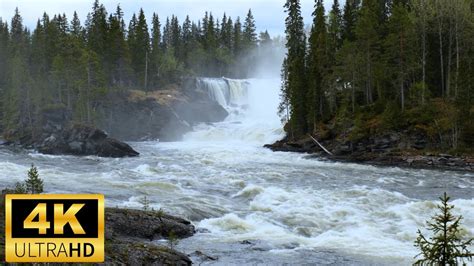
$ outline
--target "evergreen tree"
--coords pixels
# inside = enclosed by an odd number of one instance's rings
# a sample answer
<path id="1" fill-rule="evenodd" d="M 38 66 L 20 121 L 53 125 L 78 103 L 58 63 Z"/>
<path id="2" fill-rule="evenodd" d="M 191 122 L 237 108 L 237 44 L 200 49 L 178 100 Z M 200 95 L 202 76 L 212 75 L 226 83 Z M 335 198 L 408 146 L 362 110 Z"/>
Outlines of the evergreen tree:
<path id="1" fill-rule="evenodd" d="M 0 17 L 0 110 L 3 110 L 3 105 L 4 95 L 7 83 L 7 76 L 9 53 L 8 51 L 9 47 L 9 35 L 10 35 L 7 23 L 2 21 Z M 0 121 L 0 125 L 1 127 L 4 121 Z"/>
<path id="2" fill-rule="evenodd" d="M 377 83 L 376 80 L 376 70 L 380 70 L 376 62 L 379 62 L 380 54 L 381 36 L 379 36 L 379 18 L 377 12 L 377 0 L 365 0 L 362 4 L 359 17 L 356 24 L 355 33 L 357 38 L 356 43 L 357 47 L 359 48 L 357 52 L 360 53 L 360 58 L 363 58 L 364 62 L 362 71 L 363 75 L 361 78 L 363 81 L 365 89 L 365 100 L 366 104 L 370 104 L 374 102 L 376 89 L 373 89 Z"/>
<path id="3" fill-rule="evenodd" d="M 463 240 L 460 235 L 462 216 L 456 217 L 451 212 L 454 206 L 449 204 L 450 196 L 449 198 L 445 192 L 442 198 L 440 196 L 441 204 L 437 206 L 439 213 L 432 217 L 432 221 L 428 221 L 428 230 L 432 232 L 433 236 L 428 240 L 418 229 L 418 236 L 415 242 L 415 246 L 419 247 L 421 252 L 417 257 L 421 255 L 423 257 L 416 261 L 414 265 L 461 265 L 465 265 L 464 261 L 467 260 L 472 261 L 473 254 L 467 248 L 473 243 L 474 239 Z"/>
<path id="4" fill-rule="evenodd" d="M 11 21 L 11 26 L 9 40 L 9 55 L 11 59 L 9 61 L 9 66 L 7 74 L 7 83 L 3 97 L 3 125 L 12 129 L 21 129 L 20 123 L 21 124 L 29 123 L 26 125 L 31 127 L 32 119 L 25 119 L 28 121 L 20 121 L 23 117 L 27 118 L 30 114 L 30 94 L 28 78 L 29 78 L 27 64 L 27 60 L 29 36 L 23 26 L 23 20 L 19 12 L 18 8 L 15 8 L 15 14 Z"/>
<path id="5" fill-rule="evenodd" d="M 175 57 L 179 60 L 184 61 L 184 58 L 182 46 L 181 29 L 178 18 L 177 17 L 173 15 L 172 17 L 170 27 L 171 25 L 171 45 L 173 48 L 175 53 Z"/>
<path id="6" fill-rule="evenodd" d="M 342 28 L 343 23 L 341 11 L 339 6 L 339 2 L 338 0 L 334 0 L 334 2 L 332 6 L 332 8 L 329 14 L 328 25 L 328 29 L 329 47 L 331 47 L 334 55 L 341 46 L 342 46 L 342 32 L 343 26 Z"/>
<path id="7" fill-rule="evenodd" d="M 326 86 L 325 77 L 327 72 L 328 64 L 327 33 L 327 27 L 324 6 L 322 0 L 317 0 L 314 13 L 313 14 L 314 18 L 311 33 L 309 40 L 308 65 L 308 73 L 309 81 L 308 98 L 309 100 L 307 104 L 308 110 L 307 118 L 308 120 L 308 128 L 309 132 L 312 132 L 317 122 L 322 120 L 324 116 L 325 102 L 325 90 Z"/>
<path id="8" fill-rule="evenodd" d="M 224 12 L 223 18 L 221 24 L 220 41 L 223 47 L 224 47 L 230 52 L 232 49 L 232 42 L 233 26 L 231 17 L 227 18 L 226 14 Z"/>
<path id="9" fill-rule="evenodd" d="M 37 169 L 33 164 L 28 172 L 28 177 L 25 181 L 25 187 L 27 192 L 33 194 L 39 194 L 43 192 L 43 181 L 39 176 Z"/>
<path id="10" fill-rule="evenodd" d="M 358 12 L 360 3 L 361 0 L 346 0 L 344 8 L 343 21 L 342 26 L 343 24 L 342 35 L 343 33 L 343 38 L 344 40 L 353 41 L 355 40 L 355 28 L 358 16 Z"/>
<path id="11" fill-rule="evenodd" d="M 288 79 L 283 82 L 282 95 L 282 102 L 289 103 L 290 107 L 283 107 L 282 109 L 290 108 L 290 137 L 293 139 L 304 135 L 307 131 L 307 114 L 306 103 L 307 89 L 305 75 L 306 36 L 305 38 L 303 19 L 301 15 L 300 0 L 287 0 L 284 6 L 288 15 L 286 19 L 286 44 L 287 50 L 286 59 L 286 72 L 282 75 Z"/>
<path id="12" fill-rule="evenodd" d="M 72 21 L 71 22 L 71 35 L 78 40 L 80 40 L 82 41 L 84 37 L 83 34 L 83 28 L 81 25 L 80 19 L 79 18 L 77 12 L 74 12 Z"/>
<path id="13" fill-rule="evenodd" d="M 129 30 L 130 37 L 129 38 L 129 44 L 131 56 L 132 68 L 134 69 L 137 79 L 139 85 L 146 89 L 147 89 L 148 61 L 150 49 L 150 38 L 148 28 L 143 9 L 140 9 L 138 19 L 132 17 L 131 26 Z"/>
<path id="14" fill-rule="evenodd" d="M 159 20 L 159 16 L 155 13 L 153 13 L 152 22 L 151 50 L 150 61 L 150 86 L 157 86 L 159 83 L 159 76 L 160 78 L 159 68 L 162 52 L 162 46 L 161 42 L 162 38 L 161 28 L 161 24 Z"/>
<path id="15" fill-rule="evenodd" d="M 415 51 L 412 47 L 416 47 L 414 31 L 414 26 L 408 11 L 408 5 L 401 3 L 396 3 L 392 10 L 388 25 L 389 33 L 385 41 L 385 55 L 387 62 L 386 67 L 390 69 L 388 72 L 394 74 L 393 80 L 395 81 L 395 92 L 397 87 L 399 92 L 397 96 L 400 100 L 400 107 L 402 111 L 405 109 L 406 103 L 406 88 L 410 86 L 409 81 L 410 68 L 415 65 Z M 385 98 L 389 98 L 386 95 Z M 396 98 L 392 96 L 391 98 Z"/>
<path id="16" fill-rule="evenodd" d="M 239 16 L 237 18 L 234 27 L 232 41 L 233 39 L 233 46 L 232 44 L 233 50 L 233 55 L 236 57 L 240 56 L 240 54 L 242 50 L 242 27 Z"/>
<path id="17" fill-rule="evenodd" d="M 123 12 L 118 4 L 115 14 L 109 16 L 109 30 L 107 36 L 107 56 L 106 61 L 108 66 L 107 69 L 109 73 L 109 83 L 113 86 L 126 87 L 131 78 L 130 57 L 128 45 L 126 40 L 125 23 L 123 20 Z"/>
<path id="18" fill-rule="evenodd" d="M 243 44 L 246 50 L 249 51 L 255 47 L 257 43 L 257 37 L 255 21 L 253 15 L 251 11 L 251 9 L 249 9 L 248 13 L 245 20 L 243 28 Z"/>
<path id="19" fill-rule="evenodd" d="M 98 0 L 94 1 L 92 13 L 90 14 L 87 29 L 87 41 L 89 49 L 90 49 L 98 55 L 102 61 L 106 55 L 107 37 L 108 26 L 107 23 L 107 13 L 105 8 L 103 4 L 100 4 Z"/>
<path id="20" fill-rule="evenodd" d="M 166 49 L 171 49 L 172 47 L 172 38 L 171 25 L 169 17 L 167 17 L 165 25 L 163 29 L 163 45 L 165 48 Z"/>

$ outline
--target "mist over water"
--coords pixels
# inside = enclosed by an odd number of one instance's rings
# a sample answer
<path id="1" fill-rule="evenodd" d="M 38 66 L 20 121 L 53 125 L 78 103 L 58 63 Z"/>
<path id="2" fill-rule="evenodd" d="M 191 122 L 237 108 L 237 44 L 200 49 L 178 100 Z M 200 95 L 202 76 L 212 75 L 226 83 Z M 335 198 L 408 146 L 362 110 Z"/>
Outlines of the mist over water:
<path id="1" fill-rule="evenodd" d="M 280 79 L 259 79 L 241 80 L 204 78 L 200 80 L 209 95 L 230 112 L 229 118 L 220 123 L 198 125 L 179 142 L 139 142 L 130 144 L 141 153 L 140 157 L 121 159 L 42 155 L 32 152 L 15 152 L 0 148 L 0 181 L 4 187 L 24 178 L 31 162 L 38 166 L 48 193 L 105 193 L 107 206 L 142 208 L 139 202 L 140 196 L 147 195 L 155 208 L 191 219 L 198 229 L 196 236 L 180 241 L 178 248 L 190 253 L 197 250 L 220 259 L 205 263 L 228 264 L 283 264 L 390 265 L 409 265 L 417 253 L 413 243 L 418 228 L 424 228 L 424 222 L 434 213 L 437 199 L 445 190 L 454 198 L 455 213 L 462 213 L 464 229 L 474 235 L 474 175 L 470 173 L 418 170 L 329 162 L 316 159 L 304 154 L 273 152 L 261 146 L 285 136 L 277 112 Z"/>
<path id="2" fill-rule="evenodd" d="M 226 79 L 204 78 L 200 82 L 204 83 L 203 88 L 207 91 L 209 96 L 218 102 L 227 109 L 229 115 L 225 121 L 213 125 L 205 124 L 197 126 L 194 131 L 188 134 L 184 138 L 184 142 L 190 142 L 197 141 L 204 142 L 219 143 L 230 148 L 237 143 L 238 146 L 243 145 L 256 147 L 276 141 L 284 136 L 281 123 L 277 114 L 277 110 L 279 102 L 279 79 L 272 78 L 264 79 L 254 79 L 244 80 Z"/>

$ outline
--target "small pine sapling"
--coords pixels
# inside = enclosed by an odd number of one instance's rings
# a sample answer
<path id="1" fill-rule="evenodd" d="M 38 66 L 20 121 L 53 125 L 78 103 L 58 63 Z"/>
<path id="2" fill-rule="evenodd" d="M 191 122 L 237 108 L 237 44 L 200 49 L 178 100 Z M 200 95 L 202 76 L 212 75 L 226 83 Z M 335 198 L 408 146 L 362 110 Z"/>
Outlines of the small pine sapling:
<path id="1" fill-rule="evenodd" d="M 413 265 L 465 265 L 465 260 L 471 261 L 474 254 L 469 251 L 468 248 L 473 243 L 474 239 L 463 240 L 460 233 L 460 221 L 462 220 L 462 216 L 456 217 L 450 212 L 455 206 L 447 204 L 450 199 L 445 192 L 443 197 L 440 197 L 441 203 L 437 206 L 439 213 L 432 217 L 431 220 L 427 222 L 428 226 L 427 229 L 433 233 L 433 236 L 428 239 L 418 229 L 418 236 L 415 242 L 415 246 L 419 248 L 421 252 L 414 258 L 421 256 Z"/>

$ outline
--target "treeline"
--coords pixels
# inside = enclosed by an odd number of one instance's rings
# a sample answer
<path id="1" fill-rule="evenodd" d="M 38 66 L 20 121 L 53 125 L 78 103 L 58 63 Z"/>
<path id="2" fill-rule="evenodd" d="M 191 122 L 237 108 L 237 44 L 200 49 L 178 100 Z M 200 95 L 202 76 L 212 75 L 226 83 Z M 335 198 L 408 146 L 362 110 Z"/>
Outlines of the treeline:
<path id="1" fill-rule="evenodd" d="M 238 16 L 235 20 L 224 14 L 221 20 L 215 18 L 212 13 L 206 12 L 202 20 L 193 23 L 188 15 L 182 24 L 175 15 L 162 21 L 155 12 L 148 25 L 143 9 L 133 16 L 127 26 L 122 9 L 118 5 L 115 12 L 109 14 L 103 5 L 96 0 L 84 24 L 82 25 L 76 12 L 70 21 L 64 14 L 55 15 L 51 18 L 46 12 L 38 21 L 36 27 L 32 32 L 24 26 L 20 12 L 16 10 L 10 24 L 0 19 L 0 88 L 2 128 L 15 128 L 21 125 L 32 125 L 38 110 L 51 106 L 64 106 L 72 111 L 75 120 L 90 123 L 94 121 L 94 109 L 103 96 L 112 91 L 131 89 L 154 90 L 177 81 L 184 76 L 224 76 L 238 78 L 243 78 L 251 74 L 260 51 L 264 53 L 273 43 L 267 31 L 257 36 L 254 17 L 250 9 L 243 22 Z"/>
<path id="2" fill-rule="evenodd" d="M 342 10 L 338 1 L 334 0 L 331 10 L 326 13 L 322 0 L 316 0 L 311 29 L 308 35 L 305 30 L 299 0 L 287 0 L 285 6 L 288 16 L 286 20 L 287 53 L 282 72 L 282 99 L 279 112 L 289 121 L 287 128 L 290 138 L 297 139 L 307 134 L 321 134 L 328 126 L 334 129 L 350 128 L 349 139 L 357 139 L 389 130 L 421 132 L 443 148 L 473 148 L 474 141 L 474 0 L 347 0 Z"/>

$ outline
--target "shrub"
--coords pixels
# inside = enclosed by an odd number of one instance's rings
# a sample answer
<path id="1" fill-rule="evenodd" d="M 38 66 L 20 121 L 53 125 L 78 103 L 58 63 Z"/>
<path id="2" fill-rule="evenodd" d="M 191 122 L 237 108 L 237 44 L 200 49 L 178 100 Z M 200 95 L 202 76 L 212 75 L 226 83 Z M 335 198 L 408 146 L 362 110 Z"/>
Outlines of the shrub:
<path id="1" fill-rule="evenodd" d="M 148 196 L 143 196 L 143 197 L 139 199 L 139 203 L 142 204 L 142 208 L 144 211 L 148 211 L 150 208 L 150 200 L 146 197 Z"/>

